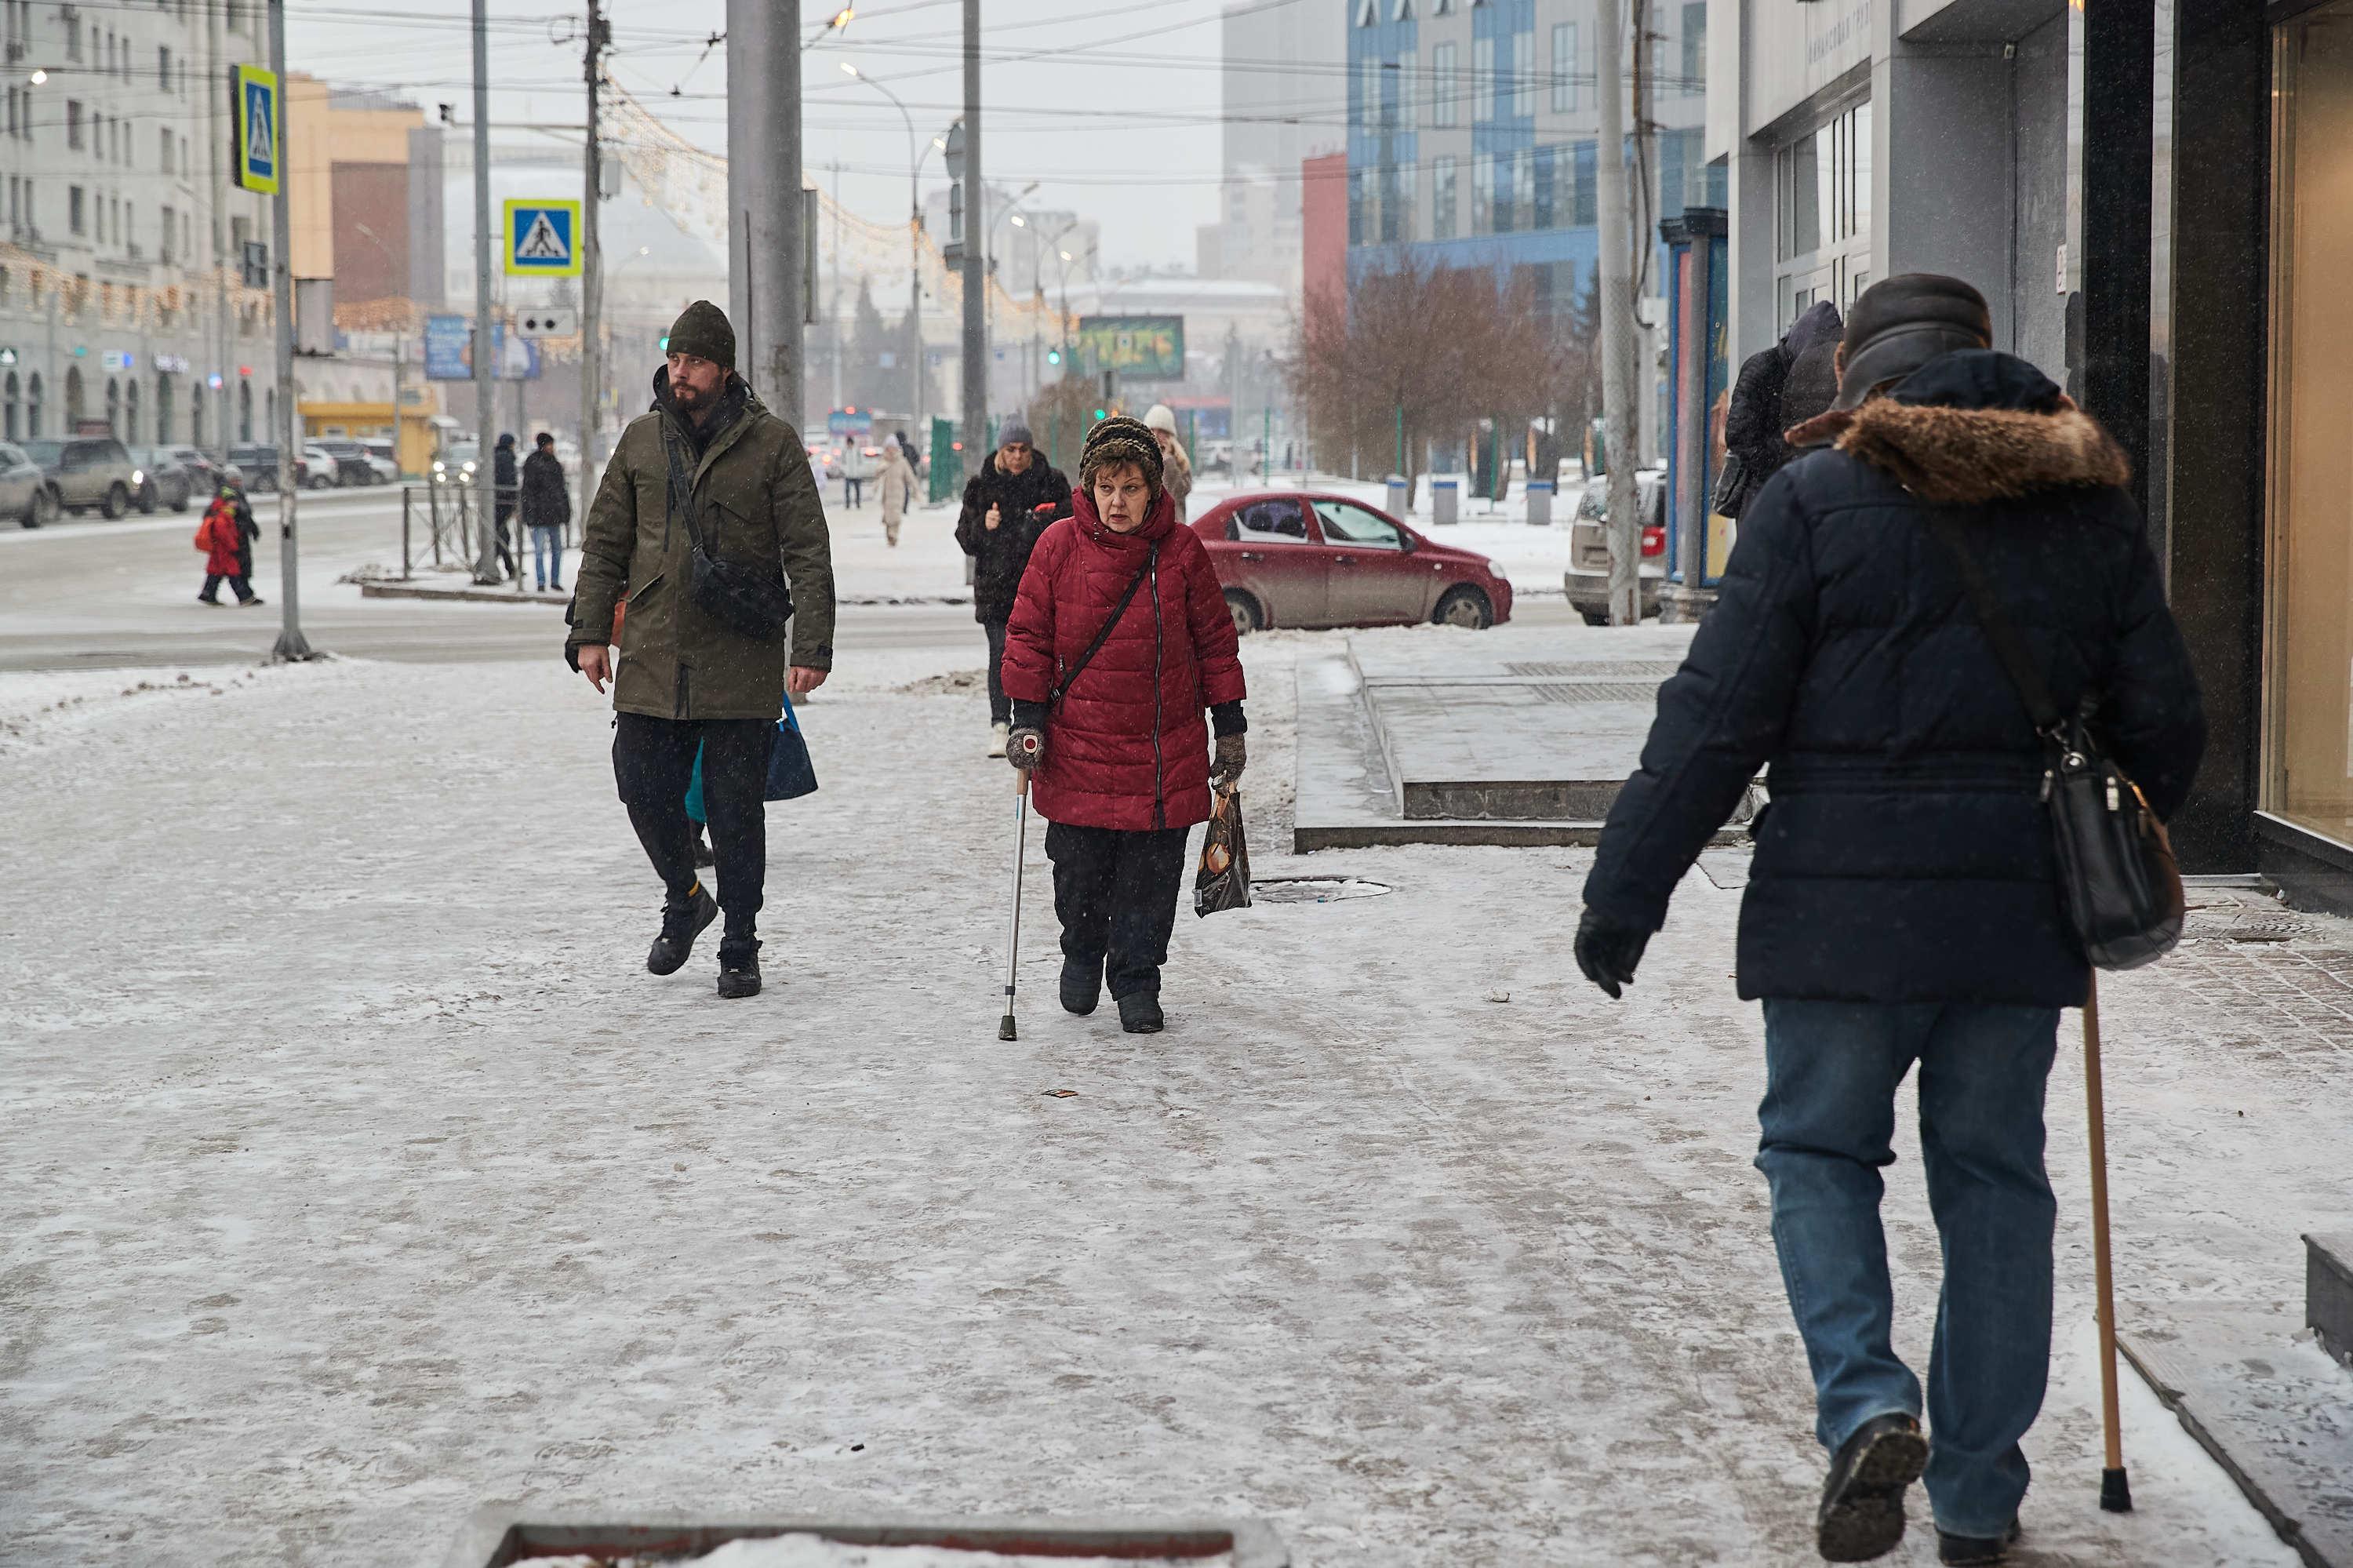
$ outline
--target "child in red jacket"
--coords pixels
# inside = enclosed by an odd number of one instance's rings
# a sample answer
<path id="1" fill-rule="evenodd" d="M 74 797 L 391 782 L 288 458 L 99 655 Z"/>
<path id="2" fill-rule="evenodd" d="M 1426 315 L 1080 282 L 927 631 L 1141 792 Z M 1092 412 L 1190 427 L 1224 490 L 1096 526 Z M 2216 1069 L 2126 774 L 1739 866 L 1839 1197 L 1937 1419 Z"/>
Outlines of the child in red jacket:
<path id="1" fill-rule="evenodd" d="M 1015 709 L 1008 757 L 1029 774 L 1036 809 L 1046 819 L 1065 960 L 1060 991 L 1065 1009 L 1082 1016 L 1095 1010 L 1106 976 L 1127 1033 L 1157 1033 L 1165 1022 L 1157 996 L 1183 878 L 1187 831 L 1211 815 L 1211 726 L 1216 732 L 1214 779 L 1229 789 L 1245 767 L 1244 681 L 1233 624 L 1206 547 L 1179 522 L 1163 482 L 1163 453 L 1150 430 L 1135 419 L 1117 416 L 1098 425 L 1085 441 L 1073 515 L 1053 524 L 1039 541 L 1023 576 L 1008 632 L 1000 678 Z"/>
<path id="2" fill-rule="evenodd" d="M 206 577 L 198 596 L 199 602 L 216 605 L 219 587 L 226 580 L 242 607 L 259 606 L 263 602 L 248 585 L 252 568 L 251 547 L 259 532 L 242 491 L 234 481 L 224 477 L 195 533 L 195 546 L 206 555 Z"/>

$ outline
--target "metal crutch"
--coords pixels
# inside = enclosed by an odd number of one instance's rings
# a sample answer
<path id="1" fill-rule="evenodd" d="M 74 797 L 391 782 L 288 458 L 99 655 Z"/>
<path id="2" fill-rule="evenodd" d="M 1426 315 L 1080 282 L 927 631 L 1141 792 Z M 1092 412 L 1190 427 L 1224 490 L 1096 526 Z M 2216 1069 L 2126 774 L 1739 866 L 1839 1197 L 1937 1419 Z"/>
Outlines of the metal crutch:
<path id="1" fill-rule="evenodd" d="M 1008 942 L 1008 970 L 1004 990 L 1005 1006 L 999 1027 L 999 1040 L 1008 1042 L 1017 1040 L 1016 1001 L 1023 874 L 1025 867 L 1028 806 L 1030 769 L 1017 769 L 1017 849 L 1013 863 L 1011 908 Z"/>

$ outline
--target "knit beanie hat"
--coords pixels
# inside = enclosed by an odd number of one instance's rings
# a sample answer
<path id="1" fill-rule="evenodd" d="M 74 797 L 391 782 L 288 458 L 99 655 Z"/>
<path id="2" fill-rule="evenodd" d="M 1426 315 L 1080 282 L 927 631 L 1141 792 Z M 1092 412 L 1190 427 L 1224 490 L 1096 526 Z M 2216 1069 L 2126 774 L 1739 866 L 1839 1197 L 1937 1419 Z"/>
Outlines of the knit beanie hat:
<path id="1" fill-rule="evenodd" d="M 1163 486 L 1164 458 L 1157 441 L 1148 428 L 1132 417 L 1113 416 L 1097 424 L 1085 439 L 1080 467 L 1081 488 L 1092 490 L 1096 474 L 1103 469 L 1132 463 L 1140 470 L 1155 498 Z"/>
<path id="2" fill-rule="evenodd" d="M 723 312 L 707 300 L 697 300 L 685 308 L 669 332 L 667 352 L 687 354 L 711 361 L 727 371 L 735 368 L 736 341 L 734 332 Z"/>

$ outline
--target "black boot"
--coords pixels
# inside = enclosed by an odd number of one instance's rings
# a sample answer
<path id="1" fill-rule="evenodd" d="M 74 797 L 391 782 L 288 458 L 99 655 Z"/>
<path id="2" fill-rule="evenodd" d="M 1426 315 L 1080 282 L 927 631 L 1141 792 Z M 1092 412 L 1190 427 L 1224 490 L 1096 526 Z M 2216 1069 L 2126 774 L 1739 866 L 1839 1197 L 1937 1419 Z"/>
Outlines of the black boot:
<path id="1" fill-rule="evenodd" d="M 1130 1033 L 1158 1033 L 1164 1029 L 1166 1022 L 1155 992 L 1138 992 L 1118 999 L 1118 1009 L 1124 1031 Z"/>
<path id="2" fill-rule="evenodd" d="M 1066 958 L 1060 975 L 1060 1000 L 1066 1012 L 1080 1016 L 1091 1015 L 1098 1006 L 1102 991 L 1103 966 L 1098 962 L 1091 966 Z"/>
<path id="3" fill-rule="evenodd" d="M 1939 1562 L 1950 1568 L 1983 1568 L 2006 1562 L 2009 1547 L 2020 1539 L 2021 1532 L 2018 1520 L 2013 1519 L 2007 1531 L 1999 1536 L 1986 1538 L 1955 1535 L 1938 1529 Z"/>
<path id="4" fill-rule="evenodd" d="M 1916 1417 L 1894 1411 L 1872 1418 L 1845 1441 L 1832 1460 L 1818 1514 L 1818 1551 L 1826 1561 L 1844 1563 L 1867 1561 L 1883 1555 L 1899 1544 L 1905 1531 L 1905 1492 L 1925 1471 L 1928 1448 Z"/>
<path id="5" fill-rule="evenodd" d="M 761 943 L 753 936 L 730 933 L 723 938 L 719 951 L 720 972 L 717 982 L 718 994 L 723 998 L 738 999 L 755 996 L 762 987 L 757 954 Z"/>
<path id="6" fill-rule="evenodd" d="M 712 895 L 698 882 L 685 900 L 670 901 L 664 906 L 662 929 L 650 948 L 647 962 L 648 970 L 657 975 L 669 975 L 678 970 L 690 957 L 695 938 L 718 916 L 719 907 Z"/>

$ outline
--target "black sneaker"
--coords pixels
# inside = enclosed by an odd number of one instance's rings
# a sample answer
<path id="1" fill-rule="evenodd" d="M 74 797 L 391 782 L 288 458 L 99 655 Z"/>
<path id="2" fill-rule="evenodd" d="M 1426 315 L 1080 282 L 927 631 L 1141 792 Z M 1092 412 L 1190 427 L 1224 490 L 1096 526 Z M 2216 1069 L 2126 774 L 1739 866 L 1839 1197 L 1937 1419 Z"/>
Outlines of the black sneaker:
<path id="1" fill-rule="evenodd" d="M 1818 1552 L 1827 1562 L 1865 1562 L 1884 1555 L 1900 1542 L 1905 1531 L 1905 1492 L 1925 1471 L 1929 1448 L 1916 1417 L 1894 1411 L 1872 1418 L 1845 1441 L 1832 1460 L 1818 1514 Z"/>
<path id="2" fill-rule="evenodd" d="M 686 900 L 665 903 L 661 933 L 653 943 L 647 960 L 648 970 L 657 975 L 669 975 L 680 969 L 690 957 L 695 938 L 717 917 L 720 909 L 712 895 L 698 883 Z"/>
<path id="3" fill-rule="evenodd" d="M 2014 1518 L 2005 1532 L 1997 1537 L 1984 1538 L 1957 1535 L 1938 1530 L 1939 1562 L 1953 1568 L 1960 1568 L 1964 1565 L 1991 1565 L 2007 1561 L 2009 1548 L 2020 1540 L 2021 1532 L 2019 1521 Z"/>
<path id="4" fill-rule="evenodd" d="M 1101 965 L 1086 966 L 1066 959 L 1060 979 L 1060 1001 L 1066 1012 L 1078 1016 L 1088 1016 L 1096 1010 L 1101 997 L 1103 972 Z"/>
<path id="5" fill-rule="evenodd" d="M 1128 1033 L 1158 1033 L 1165 1028 L 1165 1019 L 1155 993 L 1138 992 L 1118 999 L 1118 1008 L 1123 1029 Z"/>
<path id="6" fill-rule="evenodd" d="M 717 982 L 718 995 L 727 999 L 749 998 L 759 993 L 762 984 L 757 956 L 760 942 L 754 938 L 729 935 L 723 938 L 719 952 L 720 971 Z"/>

